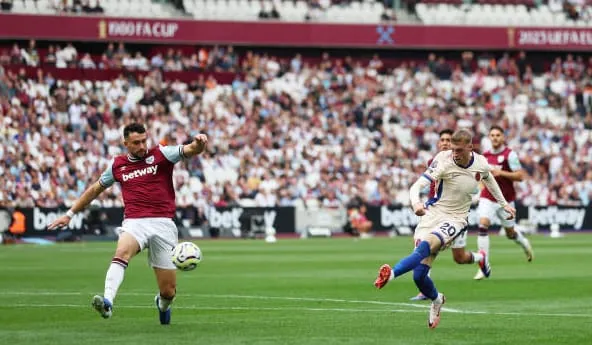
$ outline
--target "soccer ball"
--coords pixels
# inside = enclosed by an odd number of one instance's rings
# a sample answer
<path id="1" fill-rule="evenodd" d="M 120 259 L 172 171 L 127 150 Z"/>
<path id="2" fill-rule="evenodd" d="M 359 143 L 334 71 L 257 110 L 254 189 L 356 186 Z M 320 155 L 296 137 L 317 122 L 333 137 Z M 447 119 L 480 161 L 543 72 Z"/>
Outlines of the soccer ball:
<path id="1" fill-rule="evenodd" d="M 190 271 L 195 269 L 202 259 L 202 254 L 200 248 L 192 242 L 180 242 L 174 249 L 172 255 L 172 261 L 179 270 L 186 271 Z"/>

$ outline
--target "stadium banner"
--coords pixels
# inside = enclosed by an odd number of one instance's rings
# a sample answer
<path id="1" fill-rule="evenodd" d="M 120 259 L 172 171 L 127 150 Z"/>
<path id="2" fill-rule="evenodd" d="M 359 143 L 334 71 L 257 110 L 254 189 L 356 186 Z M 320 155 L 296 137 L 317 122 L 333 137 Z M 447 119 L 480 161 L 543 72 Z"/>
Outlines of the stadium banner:
<path id="1" fill-rule="evenodd" d="M 556 206 L 529 206 L 517 205 L 517 221 L 525 220 L 529 223 L 541 229 L 549 229 L 551 225 L 558 224 L 561 230 L 592 230 L 592 207 Z M 410 207 L 394 206 L 369 206 L 367 209 L 367 218 L 373 222 L 373 229 L 376 231 L 384 231 L 399 227 L 416 227 L 419 218 L 413 212 Z M 479 218 L 476 211 L 476 207 L 472 207 L 469 216 L 469 226 L 470 230 L 476 230 L 478 227 Z M 498 219 L 492 219 L 492 225 L 497 228 L 501 225 Z"/>
<path id="2" fill-rule="evenodd" d="M 217 229 L 224 233 L 222 230 L 237 230 L 235 234 L 241 233 L 260 232 L 264 232 L 268 227 L 273 227 L 277 233 L 294 233 L 296 221 L 295 211 L 295 207 L 245 207 L 236 206 L 232 207 L 211 207 L 206 213 L 209 228 Z"/>
<path id="3" fill-rule="evenodd" d="M 277 233 L 297 233 L 312 227 L 324 227 L 336 232 L 347 223 L 346 211 L 339 209 L 297 210 L 293 207 L 237 207 L 210 207 L 206 213 L 207 225 L 206 229 L 213 230 L 213 236 L 243 237 L 248 234 L 265 232 L 269 227 L 273 227 Z M 50 208 L 22 208 L 16 209 L 0 208 L 0 232 L 6 231 L 17 223 L 24 224 L 24 230 L 17 231 L 24 236 L 54 236 L 66 230 L 79 234 L 104 234 L 107 227 L 119 227 L 123 219 L 123 208 L 98 208 L 94 207 L 75 215 L 68 228 L 49 231 L 47 226 L 66 211 Z M 517 221 L 524 220 L 540 229 L 547 229 L 555 223 L 563 230 L 592 230 L 592 207 L 554 206 L 527 206 L 517 205 Z M 366 216 L 373 224 L 373 231 L 387 231 L 402 227 L 414 228 L 419 220 L 409 207 L 395 206 L 368 206 Z M 192 209 L 178 208 L 176 220 L 179 226 L 194 227 L 189 222 Z M 470 230 L 477 230 L 478 218 L 476 209 L 472 208 L 469 217 Z M 499 220 L 495 219 L 492 222 L 495 227 L 499 227 Z"/>
<path id="4" fill-rule="evenodd" d="M 67 228 L 52 230 L 47 230 L 47 226 L 60 216 L 65 213 L 66 209 L 44 208 L 36 208 L 1 209 L 0 216 L 6 213 L 5 217 L 0 217 L 0 225 L 4 224 L 2 231 L 12 227 L 15 219 L 24 219 L 24 236 L 54 236 L 59 233 L 67 230 L 77 234 L 98 234 L 105 233 L 106 227 L 116 227 L 121 225 L 123 218 L 123 208 L 102 208 L 92 207 L 75 215 Z M 295 209 L 291 207 L 276 207 L 272 208 L 254 207 L 211 207 L 206 215 L 208 227 L 216 230 L 221 234 L 227 234 L 231 232 L 221 230 L 238 230 L 237 234 L 255 231 L 262 231 L 271 226 L 279 233 L 295 233 Z M 185 215 L 189 214 L 187 209 L 178 208 L 176 219 L 178 226 L 183 226 Z"/>
<path id="5" fill-rule="evenodd" d="M 509 29 L 508 33 L 509 37 L 509 47 L 530 50 L 542 49 L 555 50 L 567 49 L 574 50 L 588 50 L 592 49 L 592 28 L 517 28 L 515 29 Z"/>
<path id="6" fill-rule="evenodd" d="M 342 228 L 348 223 L 347 210 L 344 208 L 328 209 L 330 208 L 312 209 L 300 209 L 300 208 L 296 210 L 296 221 L 295 226 L 296 232 L 301 233 L 305 232 L 311 228 L 325 228 L 330 229 L 333 233 L 342 232 Z"/>
<path id="7" fill-rule="evenodd" d="M 465 49 L 500 49 L 589 50 L 592 44 L 592 28 L 528 28 L 449 26 L 366 24 L 290 23 L 275 21 L 212 21 L 149 19 L 87 16 L 4 14 L 0 14 L 0 38 L 9 39 L 37 39 L 87 41 L 113 41 L 198 44 L 202 43 L 271 46 L 362 47 L 374 48 Z"/>

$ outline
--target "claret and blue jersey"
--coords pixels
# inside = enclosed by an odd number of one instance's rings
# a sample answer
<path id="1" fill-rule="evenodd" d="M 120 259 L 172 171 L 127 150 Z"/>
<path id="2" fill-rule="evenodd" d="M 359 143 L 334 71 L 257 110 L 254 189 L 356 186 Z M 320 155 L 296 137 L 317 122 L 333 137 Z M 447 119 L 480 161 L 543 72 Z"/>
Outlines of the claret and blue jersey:
<path id="1" fill-rule="evenodd" d="M 174 164 L 184 159 L 182 144 L 177 146 L 157 146 L 148 150 L 147 154 L 142 159 L 127 155 L 122 155 L 115 157 L 100 177 L 99 182 L 103 187 L 109 187 L 116 182 L 121 183 L 122 194 L 124 205 L 124 215 L 126 219 L 133 218 L 162 217 L 173 218 L 175 211 L 175 194 L 172 176 Z"/>

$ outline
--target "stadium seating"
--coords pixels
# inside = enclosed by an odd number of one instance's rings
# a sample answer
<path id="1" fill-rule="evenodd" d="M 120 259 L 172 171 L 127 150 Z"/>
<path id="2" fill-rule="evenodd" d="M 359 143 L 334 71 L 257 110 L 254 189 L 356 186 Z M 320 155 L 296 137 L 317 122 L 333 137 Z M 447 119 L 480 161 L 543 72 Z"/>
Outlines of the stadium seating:
<path id="1" fill-rule="evenodd" d="M 151 0 L 125 0 L 121 1 L 115 0 L 92 0 L 88 3 L 90 8 L 96 8 L 98 3 L 102 11 L 98 13 L 94 11 L 88 14 L 100 14 L 101 12 L 109 16 L 139 17 L 166 18 L 177 17 L 181 14 L 169 4 L 162 2 L 155 2 Z M 31 1 L 15 0 L 11 12 L 16 13 L 53 14 L 67 12 L 71 12 L 74 5 L 69 1 L 64 5 L 63 1 L 55 0 L 41 0 Z M 85 12 L 80 8 L 75 11 L 79 14 Z"/>
<path id="2" fill-rule="evenodd" d="M 113 16 L 160 18 L 175 18 L 187 15 L 199 20 L 219 20 L 252 21 L 266 18 L 291 22 L 302 22 L 306 20 L 341 23 L 378 23 L 387 18 L 385 10 L 392 11 L 392 17 L 399 23 L 422 23 L 432 25 L 520 26 L 562 26 L 583 27 L 592 26 L 592 10 L 588 4 L 574 9 L 580 14 L 578 20 L 572 20 L 559 2 L 544 4 L 530 0 L 479 0 L 475 1 L 453 0 L 427 0 L 409 3 L 407 8 L 391 8 L 392 3 L 374 0 L 368 0 L 337 2 L 328 0 L 315 2 L 302 0 L 286 1 L 258 0 L 183 0 L 181 10 L 170 3 L 150 0 L 103 0 L 99 2 L 92 0 L 88 5 L 92 14 L 96 14 L 95 8 L 98 4 L 105 15 Z M 73 8 L 71 2 L 64 7 L 63 2 L 54 0 L 22 1 L 14 1 L 12 12 L 18 13 L 30 13 L 51 14 Z M 277 11 L 274 16 L 268 14 L 273 10 Z M 77 8 L 77 12 L 82 13 L 83 9 Z"/>
<path id="3" fill-rule="evenodd" d="M 486 132 L 491 123 L 507 127 L 510 146 L 516 149 L 531 178 L 519 185 L 519 197 L 528 205 L 588 205 L 592 194 L 592 87 L 582 82 L 592 76 L 592 64 L 579 57 L 556 61 L 546 66 L 543 73 L 535 73 L 524 67 L 522 76 L 510 67 L 517 61 L 511 56 L 502 57 L 494 63 L 479 57 L 462 66 L 431 59 L 418 62 L 380 63 L 377 56 L 374 61 L 356 60 L 344 68 L 336 64 L 337 58 L 324 59 L 323 68 L 305 67 L 299 59 L 279 64 L 274 57 L 256 53 L 249 57 L 241 56 L 237 63 L 241 77 L 221 83 L 203 76 L 187 85 L 179 76 L 190 71 L 178 71 L 179 75 L 167 75 L 154 68 L 141 74 L 128 74 L 108 80 L 84 80 L 59 81 L 52 75 L 10 64 L 0 69 L 0 180 L 5 187 L 0 192 L 0 205 L 55 206 L 61 203 L 69 205 L 108 164 L 110 156 L 123 152 L 119 139 L 121 126 L 133 120 L 147 123 L 152 143 L 181 144 L 200 130 L 205 130 L 213 139 L 209 154 L 185 164 L 188 170 L 178 168 L 175 179 L 179 206 L 199 203 L 216 204 L 248 200 L 248 205 L 303 204 L 318 205 L 333 191 L 343 204 L 357 195 L 371 203 L 407 203 L 407 188 L 422 170 L 434 151 L 438 130 L 450 126 L 468 127 L 476 133 L 478 147 L 487 147 Z M 97 201 L 104 206 L 119 205 L 116 187 Z M 213 61 L 203 68 L 206 72 L 215 69 Z M 160 102 L 169 99 L 166 107 Z"/>
<path id="4" fill-rule="evenodd" d="M 569 20 L 566 14 L 561 11 L 551 11 L 547 5 L 542 5 L 529 10 L 530 4 L 525 2 L 512 3 L 492 2 L 482 2 L 478 4 L 464 5 L 445 3 L 421 3 L 416 6 L 417 15 L 423 23 L 433 25 L 443 24 L 448 25 L 509 26 L 562 26 L 583 27 L 592 26 L 592 18 L 575 21 Z"/>

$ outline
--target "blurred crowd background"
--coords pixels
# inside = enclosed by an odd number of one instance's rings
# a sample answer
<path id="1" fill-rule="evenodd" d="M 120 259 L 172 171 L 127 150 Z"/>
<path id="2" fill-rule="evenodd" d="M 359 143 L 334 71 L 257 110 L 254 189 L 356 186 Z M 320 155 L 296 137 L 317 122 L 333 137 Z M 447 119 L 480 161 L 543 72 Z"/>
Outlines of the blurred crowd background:
<path id="1" fill-rule="evenodd" d="M 439 130 L 469 128 L 474 132 L 477 152 L 490 148 L 487 136 L 490 125 L 499 125 L 506 129 L 507 144 L 517 152 L 530 178 L 518 184 L 518 197 L 524 205 L 588 205 L 592 196 L 592 56 L 567 54 L 532 58 L 523 52 L 493 54 L 466 52 L 439 54 L 417 53 L 413 58 L 395 59 L 382 54 L 306 51 L 291 54 L 216 46 L 146 49 L 117 44 L 87 46 L 68 43 L 51 44 L 32 41 L 0 44 L 0 206 L 68 207 L 107 167 L 111 158 L 126 151 L 121 142 L 122 127 L 134 121 L 146 124 L 151 145 L 176 145 L 186 143 L 197 133 L 206 133 L 211 138 L 208 152 L 198 158 L 177 165 L 174 176 L 178 206 L 297 206 L 337 208 L 359 200 L 371 205 L 408 204 L 408 188 L 423 171 L 427 161 L 435 154 Z M 112 80 L 61 80 L 51 73 L 59 69 L 120 70 Z M 117 184 L 98 199 L 100 206 L 122 206 Z M 169 72 L 200 72 L 197 78 L 166 79 L 163 75 Z M 221 83 L 219 76 L 231 77 Z"/>

